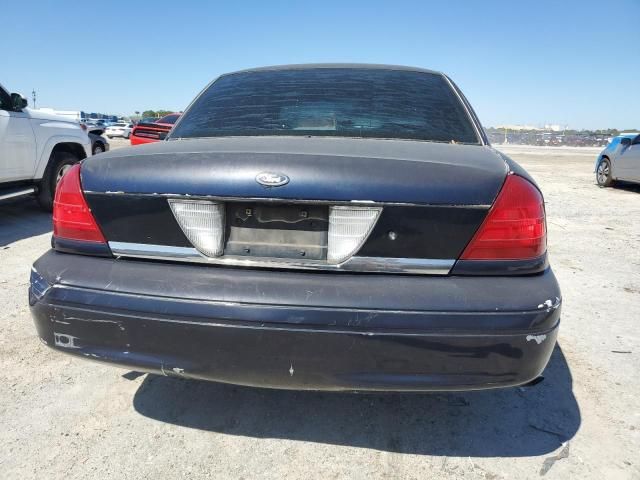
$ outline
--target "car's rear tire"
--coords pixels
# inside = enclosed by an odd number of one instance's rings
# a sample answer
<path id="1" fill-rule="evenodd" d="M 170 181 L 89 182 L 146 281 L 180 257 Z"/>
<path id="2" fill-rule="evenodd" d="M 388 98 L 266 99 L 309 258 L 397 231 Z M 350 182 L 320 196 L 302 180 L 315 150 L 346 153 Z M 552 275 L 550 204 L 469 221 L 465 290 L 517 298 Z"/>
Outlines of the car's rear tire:
<path id="1" fill-rule="evenodd" d="M 81 160 L 75 154 L 67 152 L 54 152 L 51 156 L 50 160 L 39 186 L 37 200 L 41 207 L 46 210 L 51 211 L 53 206 L 53 201 L 55 194 L 56 185 L 69 168 Z"/>
<path id="2" fill-rule="evenodd" d="M 96 143 L 93 148 L 93 155 L 94 155 L 105 152 L 105 145 L 100 142 L 96 142 Z"/>
<path id="3" fill-rule="evenodd" d="M 599 186 L 604 187 L 611 187 L 615 182 L 612 176 L 610 159 L 604 157 L 598 165 L 596 169 L 596 180 Z"/>

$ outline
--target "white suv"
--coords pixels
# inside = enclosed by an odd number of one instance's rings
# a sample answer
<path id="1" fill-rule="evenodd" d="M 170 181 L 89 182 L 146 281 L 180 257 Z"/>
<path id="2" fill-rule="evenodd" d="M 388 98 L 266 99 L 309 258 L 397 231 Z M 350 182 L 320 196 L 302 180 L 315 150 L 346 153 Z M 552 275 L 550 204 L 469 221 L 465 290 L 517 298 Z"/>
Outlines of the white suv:
<path id="1" fill-rule="evenodd" d="M 40 204 L 45 208 L 51 210 L 56 184 L 70 166 L 91 155 L 91 143 L 87 134 L 77 122 L 63 117 L 29 109 L 25 98 L 15 93 L 9 94 L 0 84 L 0 200 L 30 193 L 35 193 Z"/>

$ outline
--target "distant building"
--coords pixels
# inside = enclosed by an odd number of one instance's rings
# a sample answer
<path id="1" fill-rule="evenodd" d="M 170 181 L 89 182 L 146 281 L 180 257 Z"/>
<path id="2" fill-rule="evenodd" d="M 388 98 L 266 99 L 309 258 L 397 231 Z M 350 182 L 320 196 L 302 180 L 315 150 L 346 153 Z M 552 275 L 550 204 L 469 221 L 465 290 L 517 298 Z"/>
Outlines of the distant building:
<path id="1" fill-rule="evenodd" d="M 110 121 L 117 121 L 118 117 L 114 115 L 98 113 L 93 112 L 89 113 L 82 111 L 76 111 L 56 110 L 52 108 L 40 108 L 37 110 L 44 112 L 61 116 L 74 120 L 78 122 L 85 121 L 90 119 L 95 120 L 100 119 Z"/>
<path id="2" fill-rule="evenodd" d="M 505 130 L 515 131 L 534 130 L 532 131 L 543 130 L 540 128 L 535 126 L 529 125 L 500 125 L 495 127 L 496 129 Z"/>
<path id="3" fill-rule="evenodd" d="M 512 125 L 500 125 L 494 128 L 501 130 L 516 131 L 546 131 L 559 132 L 565 130 L 567 127 L 559 124 L 546 124 L 542 127 L 538 127 L 533 125 L 522 125 L 514 124 Z"/>

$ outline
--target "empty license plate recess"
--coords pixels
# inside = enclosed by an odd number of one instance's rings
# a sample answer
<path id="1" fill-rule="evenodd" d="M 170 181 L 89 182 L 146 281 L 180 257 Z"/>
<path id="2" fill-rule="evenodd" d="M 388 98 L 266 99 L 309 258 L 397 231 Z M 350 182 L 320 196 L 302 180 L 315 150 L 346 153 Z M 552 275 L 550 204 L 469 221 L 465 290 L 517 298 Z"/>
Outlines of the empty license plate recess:
<path id="1" fill-rule="evenodd" d="M 254 203 L 242 203 L 228 202 L 226 208 L 226 236 L 225 255 L 257 257 L 290 258 L 316 260 L 326 259 L 327 250 L 328 220 L 329 210 L 327 206 L 302 205 L 266 205 Z"/>

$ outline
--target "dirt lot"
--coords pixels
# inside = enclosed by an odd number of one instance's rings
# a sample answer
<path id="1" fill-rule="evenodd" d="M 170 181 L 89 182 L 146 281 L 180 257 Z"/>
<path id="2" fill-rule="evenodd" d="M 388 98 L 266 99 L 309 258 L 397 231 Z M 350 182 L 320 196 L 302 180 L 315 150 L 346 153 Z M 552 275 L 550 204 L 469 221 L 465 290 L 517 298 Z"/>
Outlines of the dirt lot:
<path id="1" fill-rule="evenodd" d="M 485 392 L 420 395 L 355 395 L 270 391 L 144 375 L 68 357 L 48 349 L 37 340 L 26 304 L 30 263 L 49 247 L 50 219 L 29 199 L 2 204 L 0 211 L 0 316 L 5 333 L 0 339 L 0 468 L 2 478 L 98 478 L 331 478 L 470 478 L 493 479 L 534 478 L 640 478 L 640 220 L 640 186 L 601 190 L 593 182 L 594 149 L 504 148 L 531 172 L 546 193 L 551 261 L 564 293 L 563 319 L 558 345 L 541 385 L 532 388 Z M 113 148 L 126 142 L 112 141 Z"/>

